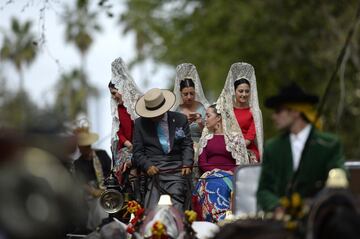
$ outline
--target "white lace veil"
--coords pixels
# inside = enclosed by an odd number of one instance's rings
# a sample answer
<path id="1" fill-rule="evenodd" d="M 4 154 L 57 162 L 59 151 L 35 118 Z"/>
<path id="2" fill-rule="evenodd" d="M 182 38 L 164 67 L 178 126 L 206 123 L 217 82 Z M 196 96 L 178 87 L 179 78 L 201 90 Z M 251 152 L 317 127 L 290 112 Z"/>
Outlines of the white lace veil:
<path id="1" fill-rule="evenodd" d="M 122 96 L 123 103 L 132 120 L 135 120 L 138 116 L 135 111 L 135 105 L 138 99 L 142 94 L 138 88 L 135 82 L 131 76 L 127 67 L 123 60 L 119 57 L 114 60 L 111 64 L 112 76 L 111 82 L 115 85 L 115 88 L 119 91 Z M 118 105 L 116 101 L 111 97 L 111 112 L 113 120 L 112 125 L 111 140 L 117 138 L 117 131 L 119 130 L 120 124 L 118 116 Z"/>
<path id="2" fill-rule="evenodd" d="M 234 83 L 237 79 L 244 78 L 248 80 L 250 84 L 251 95 L 250 96 L 249 105 L 254 119 L 256 131 L 256 141 L 261 158 L 263 150 L 263 138 L 262 115 L 259 107 L 256 80 L 254 69 L 249 63 L 234 63 L 230 69 L 223 89 L 216 103 L 217 110 L 221 113 L 225 140 L 226 148 L 232 155 L 235 160 L 237 165 L 249 164 L 248 156 L 244 137 L 243 136 L 241 130 L 234 113 L 233 106 L 235 95 Z M 199 155 L 206 145 L 208 140 L 212 138 L 213 134 L 205 127 L 202 134 L 199 144 Z"/>
<path id="3" fill-rule="evenodd" d="M 180 104 L 181 105 L 183 103 L 180 90 L 180 82 L 186 78 L 189 78 L 193 80 L 195 87 L 195 100 L 203 104 L 203 105 L 206 109 L 209 105 L 208 101 L 205 97 L 200 79 L 197 71 L 195 66 L 193 64 L 189 63 L 182 63 L 176 67 L 176 78 L 174 84 L 174 88 L 173 93 L 174 93 L 176 97 L 176 101 L 173 107 L 172 106 L 172 110 L 176 110 Z"/>

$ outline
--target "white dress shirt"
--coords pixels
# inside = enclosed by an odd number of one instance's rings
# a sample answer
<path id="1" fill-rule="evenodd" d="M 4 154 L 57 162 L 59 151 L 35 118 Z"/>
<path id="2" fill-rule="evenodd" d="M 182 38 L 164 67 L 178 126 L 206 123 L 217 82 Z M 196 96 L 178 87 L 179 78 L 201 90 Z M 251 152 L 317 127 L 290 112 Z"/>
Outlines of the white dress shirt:
<path id="1" fill-rule="evenodd" d="M 290 134 L 290 139 L 292 155 L 293 163 L 293 170 L 296 171 L 299 165 L 303 149 L 310 133 L 311 129 L 311 125 L 309 124 L 298 133 L 296 134 Z"/>

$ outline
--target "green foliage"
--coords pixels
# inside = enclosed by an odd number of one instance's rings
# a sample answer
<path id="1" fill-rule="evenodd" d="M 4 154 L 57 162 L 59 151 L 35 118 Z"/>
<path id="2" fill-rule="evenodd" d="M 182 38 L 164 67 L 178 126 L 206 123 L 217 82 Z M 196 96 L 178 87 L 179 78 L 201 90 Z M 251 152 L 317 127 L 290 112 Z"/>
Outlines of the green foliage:
<path id="1" fill-rule="evenodd" d="M 8 90 L 5 84 L 2 84 L 0 91 L 0 129 L 9 128 L 15 129 L 18 131 L 29 129 L 50 129 L 55 127 L 53 126 L 59 127 L 64 120 L 63 112 L 55 112 L 50 105 L 44 108 L 39 108 L 35 102 L 31 98 L 27 92 L 23 91 L 11 92 L 13 91 Z M 2 78 L 0 83 L 4 83 Z"/>
<path id="2" fill-rule="evenodd" d="M 40 111 L 36 105 L 25 91 L 18 91 L 15 93 L 9 92 L 11 91 L 4 90 L 0 96 L 0 127 L 15 128 L 20 129 L 30 122 L 34 121 L 34 119 Z"/>
<path id="3" fill-rule="evenodd" d="M 157 61 L 173 66 L 185 62 L 190 62 L 196 65 L 205 91 L 213 100 L 217 98 L 222 88 L 231 64 L 240 61 L 251 63 L 255 67 L 261 104 L 267 96 L 275 94 L 280 86 L 291 81 L 296 81 L 310 92 L 322 95 L 336 64 L 336 60 L 348 32 L 354 21 L 358 1 L 353 0 L 325 1 L 267 0 L 240 1 L 234 0 L 221 1 L 213 0 L 181 0 L 177 1 L 161 0 L 157 1 L 143 0 L 127 0 L 128 11 L 121 16 L 120 21 L 126 25 L 124 32 L 135 31 L 138 62 L 149 56 Z M 324 113 L 327 129 L 334 131 L 341 135 L 346 145 L 346 153 L 348 157 L 360 157 L 358 136 L 360 129 L 355 129 L 359 110 L 359 97 L 356 92 L 360 91 L 359 78 L 360 61 L 359 42 L 357 31 L 350 44 L 344 77 L 346 98 L 341 102 L 339 86 L 335 84 L 332 89 L 331 96 L 327 101 Z M 265 136 L 272 136 L 275 132 L 270 119 L 270 112 L 263 107 Z M 337 116 L 339 101 L 344 105 L 342 118 Z"/>
<path id="4" fill-rule="evenodd" d="M 93 33 L 101 31 L 101 28 L 97 21 L 98 12 L 89 10 L 90 1 L 86 0 L 77 0 L 76 5 L 73 9 L 68 6 L 65 7 L 64 14 L 64 20 L 66 27 L 65 37 L 67 42 L 75 44 L 81 55 L 81 68 L 72 70 L 71 72 L 63 74 L 60 78 L 56 98 L 55 109 L 59 112 L 63 112 L 65 115 L 65 119 L 70 120 L 74 120 L 79 112 L 86 113 L 87 111 L 87 102 L 88 96 L 95 95 L 97 94 L 96 89 L 89 84 L 87 78 L 85 71 L 85 57 L 93 41 Z"/>
<path id="5" fill-rule="evenodd" d="M 66 29 L 65 36 L 67 42 L 75 44 L 75 45 L 83 56 L 88 50 L 93 42 L 92 33 L 101 31 L 101 27 L 97 22 L 97 12 L 93 12 L 89 11 L 89 0 L 77 0 L 75 9 L 72 9 L 68 6 L 66 6 L 63 19 L 66 25 Z"/>
<path id="6" fill-rule="evenodd" d="M 87 113 L 87 104 L 86 106 L 88 96 L 97 96 L 98 92 L 96 88 L 90 85 L 85 81 L 86 77 L 79 69 L 73 69 L 71 72 L 62 74 L 58 83 L 56 89 L 55 111 L 63 115 L 64 119 L 69 120 L 75 120 L 77 115 L 80 113 Z"/>
<path id="7" fill-rule="evenodd" d="M 11 31 L 4 34 L 3 44 L 0 50 L 0 59 L 11 62 L 14 65 L 20 76 L 20 90 L 23 90 L 23 74 L 22 76 L 23 65 L 25 64 L 29 65 L 34 61 L 37 55 L 37 50 L 35 38 L 34 34 L 31 31 L 31 21 L 27 21 L 22 24 L 16 18 L 12 18 L 11 23 Z"/>

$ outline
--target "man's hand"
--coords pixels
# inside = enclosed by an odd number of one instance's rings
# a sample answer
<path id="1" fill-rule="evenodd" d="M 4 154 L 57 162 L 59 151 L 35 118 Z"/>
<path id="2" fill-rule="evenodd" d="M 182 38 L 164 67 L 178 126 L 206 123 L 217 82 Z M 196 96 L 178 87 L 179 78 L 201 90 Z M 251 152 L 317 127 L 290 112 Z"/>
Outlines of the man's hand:
<path id="1" fill-rule="evenodd" d="M 159 169 L 155 166 L 150 166 L 147 171 L 147 174 L 150 176 L 152 176 L 158 173 L 159 173 Z"/>
<path id="2" fill-rule="evenodd" d="M 99 198 L 104 191 L 104 190 L 96 188 L 90 186 L 90 192 L 93 197 L 98 198 Z"/>
<path id="3" fill-rule="evenodd" d="M 187 175 L 191 173 L 191 168 L 187 167 L 183 167 L 181 172 L 183 176 Z"/>
<path id="4" fill-rule="evenodd" d="M 94 196 L 97 198 L 101 196 L 104 191 L 103 189 L 96 189 Z"/>

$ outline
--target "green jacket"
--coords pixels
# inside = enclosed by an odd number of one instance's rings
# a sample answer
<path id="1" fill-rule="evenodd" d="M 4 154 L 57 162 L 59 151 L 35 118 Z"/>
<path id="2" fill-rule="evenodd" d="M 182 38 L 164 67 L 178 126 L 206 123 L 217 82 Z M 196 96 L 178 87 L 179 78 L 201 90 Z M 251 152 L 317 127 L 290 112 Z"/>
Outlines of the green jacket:
<path id="1" fill-rule="evenodd" d="M 289 133 L 283 134 L 268 141 L 264 150 L 262 167 L 257 196 L 257 201 L 259 208 L 265 211 L 270 211 L 279 205 L 279 199 L 294 192 L 298 192 L 303 198 L 312 197 L 323 188 L 329 172 L 332 168 L 344 168 L 344 159 L 341 145 L 338 139 L 333 135 L 312 129 L 303 150 L 299 166 L 296 172 L 293 171 L 293 164 L 290 140 Z"/>

